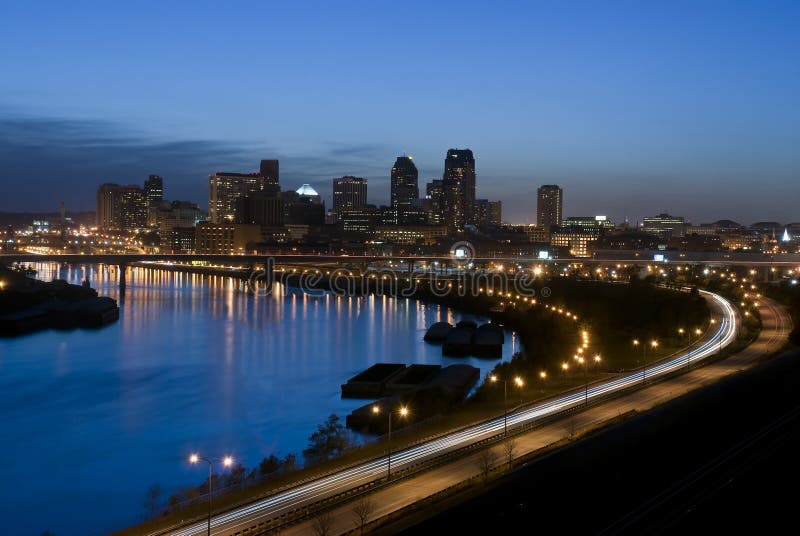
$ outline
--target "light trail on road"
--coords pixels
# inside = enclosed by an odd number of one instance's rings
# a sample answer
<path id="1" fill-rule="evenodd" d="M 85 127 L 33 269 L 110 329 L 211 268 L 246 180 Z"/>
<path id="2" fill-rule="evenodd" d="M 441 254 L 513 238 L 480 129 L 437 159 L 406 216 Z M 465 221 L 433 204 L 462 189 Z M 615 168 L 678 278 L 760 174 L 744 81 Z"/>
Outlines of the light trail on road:
<path id="1" fill-rule="evenodd" d="M 728 301 L 716 294 L 700 290 L 717 314 L 711 316 L 717 320 L 716 329 L 692 350 L 680 355 L 674 355 L 645 369 L 575 391 L 525 409 L 509 413 L 507 419 L 509 430 L 522 426 L 529 426 L 572 409 L 576 409 L 608 396 L 665 376 L 712 356 L 735 340 L 739 321 L 735 310 Z M 253 503 L 213 517 L 212 522 L 212 534 L 216 536 L 230 536 L 255 525 L 312 504 L 324 498 L 334 496 L 357 487 L 383 478 L 386 473 L 387 457 L 385 456 L 299 485 Z M 499 417 L 391 454 L 392 467 L 397 471 L 429 461 L 504 432 L 504 417 Z M 191 525 L 178 529 L 156 532 L 151 535 L 170 534 L 178 536 L 198 536 L 207 533 L 207 521 L 199 521 Z"/>

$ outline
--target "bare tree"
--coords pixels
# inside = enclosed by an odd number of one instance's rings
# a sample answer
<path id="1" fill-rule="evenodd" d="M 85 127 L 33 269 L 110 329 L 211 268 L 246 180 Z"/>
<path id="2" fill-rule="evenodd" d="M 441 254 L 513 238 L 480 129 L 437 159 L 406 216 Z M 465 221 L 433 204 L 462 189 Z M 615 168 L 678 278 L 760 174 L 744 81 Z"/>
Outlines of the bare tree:
<path id="1" fill-rule="evenodd" d="M 145 496 L 144 503 L 146 514 L 145 513 L 147 519 L 155 517 L 158 513 L 161 490 L 160 486 L 157 483 L 150 486 L 147 491 Z"/>
<path id="2" fill-rule="evenodd" d="M 320 514 L 316 517 L 312 523 L 312 527 L 313 531 L 316 536 L 331 536 L 333 532 L 333 517 L 332 512 L 328 511 Z"/>
<path id="3" fill-rule="evenodd" d="M 492 449 L 483 449 L 478 455 L 476 461 L 477 466 L 484 481 L 488 479 L 489 474 L 494 465 L 496 459 L 496 455 Z"/>
<path id="4" fill-rule="evenodd" d="M 363 535 L 364 527 L 376 509 L 376 503 L 367 496 L 363 496 L 353 505 L 352 512 L 355 526 L 360 529 L 360 534 Z"/>
<path id="5" fill-rule="evenodd" d="M 511 466 L 516 450 L 517 444 L 516 440 L 512 438 L 508 438 L 503 445 L 503 451 L 508 465 Z"/>

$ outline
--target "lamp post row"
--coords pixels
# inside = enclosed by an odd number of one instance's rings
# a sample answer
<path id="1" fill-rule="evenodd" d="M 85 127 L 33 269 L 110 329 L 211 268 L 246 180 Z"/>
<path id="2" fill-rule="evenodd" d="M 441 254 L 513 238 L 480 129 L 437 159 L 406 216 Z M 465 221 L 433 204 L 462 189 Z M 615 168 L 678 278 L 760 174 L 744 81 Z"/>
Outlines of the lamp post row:
<path id="1" fill-rule="evenodd" d="M 211 535 L 212 506 L 212 491 L 213 461 L 194 452 L 189 458 L 190 463 L 197 464 L 201 461 L 207 462 L 209 468 L 208 487 L 208 522 L 207 527 L 209 536 Z M 504 399 L 504 435 L 508 435 L 508 422 L 507 389 L 508 381 L 500 379 L 497 375 L 492 374 L 489 378 L 494 383 L 503 383 Z M 388 429 L 387 440 L 388 444 L 387 467 L 387 482 L 391 477 L 391 442 L 392 420 L 393 411 L 388 411 Z M 581 355 L 575 357 L 580 364 L 584 364 L 585 372 L 585 403 L 588 404 L 588 360 Z M 643 344 L 637 339 L 633 339 L 632 344 L 636 346 L 643 345 L 643 383 L 646 378 L 646 352 L 648 344 Z M 220 460 L 225 467 L 231 467 L 234 459 L 230 456 L 226 456 Z M 403 417 L 407 416 L 409 412 L 407 406 L 401 406 L 398 410 L 398 414 Z M 513 380 L 514 384 L 521 388 L 525 385 L 521 377 L 515 376 Z M 659 344 L 657 340 L 651 340 L 648 345 L 655 349 Z M 371 408 L 374 414 L 380 413 L 380 407 L 376 405 Z M 541 379 L 545 379 L 547 375 L 543 370 L 539 375 Z M 599 363 L 601 359 L 599 355 L 594 355 L 594 361 Z M 699 337 L 702 333 L 699 328 L 693 332 Z M 568 370 L 568 365 L 564 362 L 561 369 Z M 687 352 L 687 369 L 689 365 L 690 356 Z M 685 332 L 681 327 L 678 331 L 682 336 Z"/>

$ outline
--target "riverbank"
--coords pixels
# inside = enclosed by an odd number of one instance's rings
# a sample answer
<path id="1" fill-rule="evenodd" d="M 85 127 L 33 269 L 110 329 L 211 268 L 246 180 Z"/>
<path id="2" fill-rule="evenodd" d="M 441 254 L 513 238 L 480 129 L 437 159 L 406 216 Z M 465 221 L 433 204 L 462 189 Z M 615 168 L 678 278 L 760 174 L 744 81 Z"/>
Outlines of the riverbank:
<path id="1" fill-rule="evenodd" d="M 61 280 L 45 282 L 29 278 L 25 274 L 0 265 L 0 280 L 3 284 L 0 288 L 0 336 L 12 337 L 48 329 L 97 328 L 119 319 L 119 309 L 115 300 L 107 297 L 100 297 L 96 291 L 87 285 L 73 285 Z"/>
<path id="2" fill-rule="evenodd" d="M 457 311 L 416 301 L 372 296 L 347 298 L 325 293 L 315 297 L 281 287 L 273 296 L 252 296 L 238 289 L 235 279 L 129 267 L 120 322 L 107 330 L 46 330 L 22 337 L 0 339 L 0 406 L 4 407 L 5 431 L 0 433 L 0 457 L 16 460 L 6 471 L 7 479 L 19 483 L 0 495 L 9 511 L 39 509 L 37 518 L 14 518 L 6 529 L 12 534 L 39 534 L 48 528 L 60 536 L 100 536 L 142 520 L 144 495 L 155 483 L 161 487 L 161 506 L 174 492 L 203 483 L 204 472 L 184 461 L 190 452 L 198 451 L 210 456 L 233 455 L 236 461 L 253 469 L 272 454 L 283 460 L 291 453 L 301 454 L 317 426 L 333 412 L 342 418 L 365 402 L 340 398 L 340 384 L 377 361 L 443 365 L 466 364 L 479 367 L 483 378 L 495 363 L 471 357 L 454 359 L 443 357 L 439 348 L 423 343 L 424 327 L 439 321 L 457 322 L 464 317 Z M 35 266 L 43 280 L 62 279 L 78 285 L 87 278 L 99 293 L 119 300 L 119 270 L 91 264 L 40 263 Z M 44 481 L 54 490 L 71 489 L 72 493 L 46 505 L 34 504 Z M 503 360 L 508 360 L 520 341 L 506 332 Z M 90 518 L 80 514 L 88 500 L 97 507 Z M 64 451 L 85 453 L 64 465 Z M 115 479 L 86 478 L 86 475 L 115 474 Z M 227 476 L 228 471 L 218 465 L 214 470 Z M 386 449 L 381 442 L 374 451 Z"/>

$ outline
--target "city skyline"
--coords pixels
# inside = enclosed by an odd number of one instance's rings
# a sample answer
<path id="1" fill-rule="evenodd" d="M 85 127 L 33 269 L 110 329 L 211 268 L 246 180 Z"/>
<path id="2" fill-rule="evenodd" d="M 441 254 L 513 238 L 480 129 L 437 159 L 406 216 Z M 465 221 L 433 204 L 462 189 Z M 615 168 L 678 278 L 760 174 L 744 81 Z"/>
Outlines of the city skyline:
<path id="1" fill-rule="evenodd" d="M 697 222 L 721 219 L 797 221 L 795 210 L 779 200 L 796 197 L 800 165 L 796 154 L 798 110 L 793 104 L 800 82 L 792 58 L 799 42 L 793 31 L 799 8 L 791 2 L 767 11 L 757 5 L 672 7 L 621 4 L 609 7 L 515 6 L 516 16 L 444 5 L 406 6 L 411 22 L 401 43 L 386 38 L 385 22 L 398 15 L 389 7 L 321 6 L 314 10 L 245 4 L 230 8 L 169 6 L 158 11 L 113 6 L 69 8 L 54 3 L 47 11 L 14 4 L 0 26 L 0 43 L 13 53 L 3 58 L 4 71 L 17 74 L 0 81 L 0 179 L 7 183 L 21 176 L 36 179 L 18 182 L 0 210 L 51 210 L 62 200 L 72 209 L 90 209 L 97 183 L 138 183 L 152 173 L 165 177 L 165 198 L 202 201 L 207 176 L 219 170 L 251 172 L 251 162 L 267 157 L 282 160 L 282 179 L 287 188 L 309 183 L 330 201 L 330 179 L 348 174 L 369 180 L 371 203 L 388 204 L 391 163 L 404 152 L 414 156 L 421 184 L 442 176 L 441 154 L 452 146 L 474 150 L 479 197 L 504 201 L 504 219 L 518 223 L 535 222 L 532 206 L 538 185 L 556 183 L 569 192 L 564 209 L 566 215 L 601 213 L 619 221 L 667 211 Z M 241 39 L 211 43 L 206 37 L 220 27 L 243 27 Z M 281 21 L 268 36 L 246 31 L 250 20 Z M 210 91 L 214 80 L 226 80 L 224 91 Z M 36 28 L 36 41 L 23 37 Z M 112 24 L 124 16 L 125 26 Z"/>
<path id="2" fill-rule="evenodd" d="M 4 4 L 0 21 L 0 373 L 0 457 L 6 459 L 3 534 L 229 536 L 282 533 L 326 535 L 480 533 L 534 526 L 547 534 L 736 532 L 753 523 L 769 534 L 792 524 L 791 493 L 800 437 L 800 212 L 800 67 L 800 2 L 650 0 L 325 2 L 268 0 L 125 2 L 39 0 Z M 574 502 L 575 476 L 606 493 Z"/>

